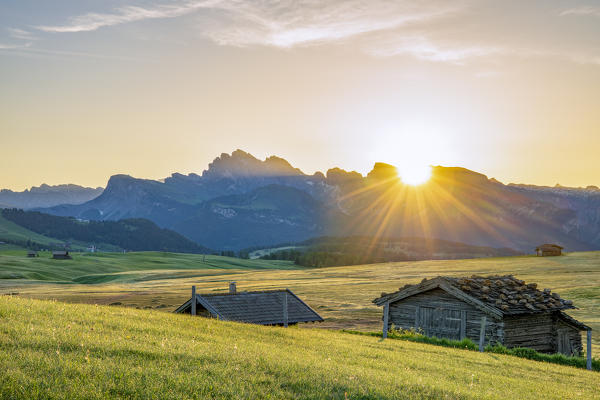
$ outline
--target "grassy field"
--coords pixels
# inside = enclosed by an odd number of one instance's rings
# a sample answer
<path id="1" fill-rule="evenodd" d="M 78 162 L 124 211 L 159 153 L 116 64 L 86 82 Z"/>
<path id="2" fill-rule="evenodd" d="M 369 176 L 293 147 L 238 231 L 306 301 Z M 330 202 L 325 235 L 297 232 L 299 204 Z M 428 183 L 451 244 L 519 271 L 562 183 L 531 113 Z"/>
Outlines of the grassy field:
<path id="1" fill-rule="evenodd" d="M 47 237 L 36 233 L 20 226 L 4 218 L 0 212 L 0 241 L 5 240 L 10 240 L 25 241 L 30 240 L 40 244 L 50 246 L 54 244 L 64 244 L 64 242 L 57 239 Z"/>
<path id="2" fill-rule="evenodd" d="M 226 291 L 229 281 L 237 281 L 239 290 L 252 290 L 288 287 L 303 298 L 326 319 L 318 327 L 339 329 L 378 330 L 381 324 L 381 310 L 370 302 L 382 292 L 390 292 L 407 283 L 416 283 L 425 277 L 429 278 L 439 275 L 512 274 L 529 282 L 537 282 L 541 288 L 549 287 L 573 302 L 580 309 L 568 311 L 574 317 L 594 328 L 593 337 L 594 354 L 600 354 L 600 252 L 571 253 L 561 257 L 536 257 L 532 256 L 460 260 L 444 260 L 390 263 L 316 269 L 298 268 L 289 262 L 261 260 L 243 260 L 225 257 L 162 253 L 104 253 L 75 255 L 72 261 L 51 260 L 47 255 L 34 259 L 27 259 L 23 251 L 0 252 L 0 293 L 17 293 L 21 296 L 42 299 L 54 299 L 75 303 L 110 304 L 119 303 L 125 306 L 171 311 L 189 298 L 191 284 L 197 285 L 200 292 Z"/>
<path id="3" fill-rule="evenodd" d="M 510 356 L 475 352 L 393 340 L 381 341 L 377 338 L 353 335 L 330 330 L 265 327 L 225 322 L 149 310 L 40 301 L 12 296 L 0 296 L 0 398 L 57 399 L 143 398 L 294 399 L 587 399 L 600 398 L 597 372 L 526 360 Z"/>

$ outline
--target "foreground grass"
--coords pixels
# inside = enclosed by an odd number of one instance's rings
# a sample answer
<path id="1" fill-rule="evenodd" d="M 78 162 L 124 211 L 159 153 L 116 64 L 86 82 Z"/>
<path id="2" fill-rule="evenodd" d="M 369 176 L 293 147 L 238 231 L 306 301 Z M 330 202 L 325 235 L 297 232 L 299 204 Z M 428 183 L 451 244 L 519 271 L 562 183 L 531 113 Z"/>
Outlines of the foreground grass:
<path id="1" fill-rule="evenodd" d="M 593 328 L 593 356 L 600 355 L 600 252 L 570 253 L 561 257 L 537 257 L 533 256 L 456 260 L 441 260 L 389 263 L 314 269 L 298 268 L 289 262 L 262 260 L 245 260 L 223 257 L 151 252 L 129 253 L 104 253 L 93 255 L 75 255 L 74 260 L 60 261 L 47 258 L 28 259 L 25 252 L 0 252 L 0 293 L 18 293 L 22 297 L 102 304 L 120 303 L 127 306 L 144 308 L 151 307 L 170 312 L 189 298 L 191 285 L 197 285 L 199 292 L 214 292 L 227 290 L 229 281 L 237 281 L 239 290 L 257 290 L 289 287 L 326 319 L 319 327 L 372 331 L 379 330 L 381 325 L 381 309 L 370 302 L 382 292 L 391 292 L 408 283 L 416 283 L 438 275 L 469 276 L 473 274 L 512 274 L 529 282 L 537 282 L 540 288 L 551 288 L 565 298 L 573 300 L 578 309 L 569 311 L 570 315 Z"/>
<path id="2" fill-rule="evenodd" d="M 423 344 L 391 340 L 381 342 L 376 338 L 323 330 L 264 327 L 218 321 L 173 314 L 116 307 L 78 305 L 0 296 L 0 398 L 56 399 L 65 398 L 184 398 L 345 399 L 441 399 L 513 399 L 591 399 L 600 397 L 597 373 L 502 355 L 472 352 Z"/>
<path id="3" fill-rule="evenodd" d="M 499 344 L 493 345 L 485 345 L 484 351 L 499 354 L 503 354 L 539 361 L 587 369 L 587 360 L 586 356 L 567 356 L 558 353 L 554 354 L 545 354 L 529 348 L 507 348 Z M 390 330 L 387 337 L 389 339 L 403 340 L 420 343 L 425 343 L 440 346 L 456 348 L 473 351 L 479 351 L 479 345 L 467 338 L 460 340 L 453 340 L 445 338 L 429 337 L 412 330 Z M 367 336 L 382 337 L 382 332 L 370 332 L 347 330 L 343 330 L 343 332 L 354 334 Z M 592 370 L 596 371 L 600 371 L 600 358 L 592 358 Z"/>

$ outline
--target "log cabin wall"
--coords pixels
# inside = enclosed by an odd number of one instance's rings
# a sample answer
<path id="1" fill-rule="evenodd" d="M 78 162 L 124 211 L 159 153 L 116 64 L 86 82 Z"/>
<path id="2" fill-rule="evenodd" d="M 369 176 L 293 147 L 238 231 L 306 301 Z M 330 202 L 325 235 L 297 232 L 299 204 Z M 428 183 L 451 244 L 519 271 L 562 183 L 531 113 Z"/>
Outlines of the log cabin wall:
<path id="1" fill-rule="evenodd" d="M 554 353 L 556 348 L 555 318 L 551 313 L 545 314 L 532 314 L 512 316 L 505 316 L 504 321 L 504 345 L 509 348 L 516 347 L 525 347 L 546 353 Z"/>
<path id="2" fill-rule="evenodd" d="M 426 335 L 457 340 L 468 338 L 478 344 L 482 317 L 486 314 L 473 306 L 460 300 L 438 288 L 397 301 L 390 304 L 389 329 L 393 324 L 396 328 L 409 329 L 414 328 Z M 487 314 L 485 338 L 485 344 L 495 344 L 503 342 L 503 322 L 495 320 Z"/>
<path id="3" fill-rule="evenodd" d="M 580 330 L 567 323 L 556 316 L 555 317 L 555 328 L 556 336 L 554 352 L 561 353 L 570 356 L 580 356 L 583 351 L 583 347 Z"/>

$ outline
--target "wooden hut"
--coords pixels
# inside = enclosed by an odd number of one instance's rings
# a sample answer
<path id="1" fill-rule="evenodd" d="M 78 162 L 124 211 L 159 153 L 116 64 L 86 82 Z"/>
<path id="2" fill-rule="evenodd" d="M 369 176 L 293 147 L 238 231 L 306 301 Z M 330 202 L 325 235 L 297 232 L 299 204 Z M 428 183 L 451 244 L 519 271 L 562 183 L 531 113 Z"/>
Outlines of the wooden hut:
<path id="1" fill-rule="evenodd" d="M 178 313 L 185 313 L 224 320 L 243 322 L 264 325 L 279 325 L 286 326 L 303 322 L 320 322 L 324 320 L 314 310 L 288 289 L 262 291 L 242 292 L 237 292 L 235 283 L 230 283 L 229 293 L 219 293 L 199 294 L 195 293 L 195 286 L 192 287 L 192 297 L 174 311 Z"/>
<path id="2" fill-rule="evenodd" d="M 562 251 L 563 247 L 560 246 L 555 244 L 544 244 L 537 247 L 536 247 L 535 251 L 537 256 L 558 256 L 562 255 Z"/>
<path id="3" fill-rule="evenodd" d="M 66 251 L 53 251 L 52 254 L 52 258 L 55 259 L 65 260 L 66 259 L 72 259 L 72 258 L 69 254 L 69 252 L 65 250 Z"/>
<path id="4" fill-rule="evenodd" d="M 548 289 L 538 290 L 535 283 L 528 284 L 509 275 L 484 277 L 474 276 L 469 278 L 437 277 L 429 280 L 425 279 L 419 284 L 404 286 L 396 292 L 382 295 L 373 301 L 376 305 L 384 307 L 384 338 L 392 325 L 398 328 L 407 329 L 415 328 L 428 336 L 458 340 L 468 338 L 479 344 L 481 349 L 484 344 L 500 344 L 509 348 L 516 347 L 528 347 L 544 353 L 561 353 L 567 355 L 580 355 L 582 351 L 581 331 L 588 330 L 588 355 L 591 355 L 591 328 L 565 314 L 562 310 L 575 308 L 571 301 L 562 299 L 557 293 L 553 293 Z"/>
<path id="5" fill-rule="evenodd" d="M 27 256 L 27 257 L 32 258 L 38 257 L 38 253 L 35 251 L 28 251 Z"/>

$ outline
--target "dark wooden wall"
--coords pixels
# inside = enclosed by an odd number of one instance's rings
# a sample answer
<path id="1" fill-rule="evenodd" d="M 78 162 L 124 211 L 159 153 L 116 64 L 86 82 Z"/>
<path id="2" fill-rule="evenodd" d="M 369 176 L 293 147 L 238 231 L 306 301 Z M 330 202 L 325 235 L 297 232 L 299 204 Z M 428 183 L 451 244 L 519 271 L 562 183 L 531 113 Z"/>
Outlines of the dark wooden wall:
<path id="1" fill-rule="evenodd" d="M 480 329 L 482 318 L 485 314 L 471 305 L 460 300 L 440 289 L 434 289 L 390 304 L 389 328 L 393 324 L 396 328 L 409 329 L 414 328 L 422 331 L 425 335 L 451 339 L 460 340 L 466 337 L 479 344 Z M 485 344 L 503 343 L 503 321 L 495 321 L 491 316 L 486 316 Z"/>
<path id="2" fill-rule="evenodd" d="M 505 341 L 504 345 L 509 348 L 514 347 L 524 347 L 531 348 L 540 352 L 549 353 L 561 353 L 567 355 L 580 355 L 583 350 L 581 336 L 581 332 L 576 328 L 560 319 L 557 314 L 552 314 L 548 313 L 546 314 L 513 316 L 509 317 L 505 317 Z"/>
<path id="3" fill-rule="evenodd" d="M 540 315 L 530 315 L 508 316 L 504 317 L 505 327 L 505 338 L 504 345 L 509 348 L 516 347 L 527 347 L 542 352 L 550 353 L 554 352 L 555 346 L 555 342 L 554 319 L 552 314 L 542 314 Z"/>
<path id="4" fill-rule="evenodd" d="M 582 354 L 583 348 L 581 335 L 581 331 L 571 325 L 566 323 L 557 317 L 555 324 L 556 330 L 556 347 L 553 351 L 567 355 L 574 355 L 578 356 Z"/>

